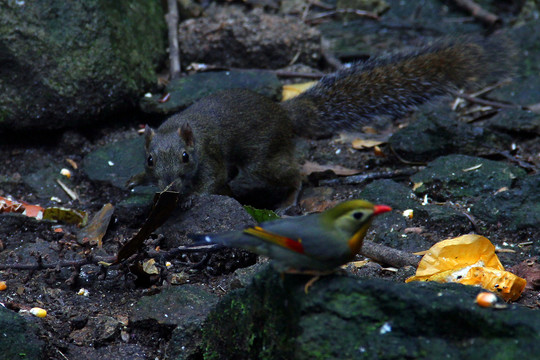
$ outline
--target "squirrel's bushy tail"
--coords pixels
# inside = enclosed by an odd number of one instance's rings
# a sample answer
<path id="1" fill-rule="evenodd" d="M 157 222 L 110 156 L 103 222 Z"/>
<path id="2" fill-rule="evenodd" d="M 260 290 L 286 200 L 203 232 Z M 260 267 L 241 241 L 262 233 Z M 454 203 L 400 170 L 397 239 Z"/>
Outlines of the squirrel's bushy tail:
<path id="1" fill-rule="evenodd" d="M 484 39 L 458 37 L 438 41 L 430 45 L 403 52 L 391 53 L 343 68 L 332 74 L 325 76 L 314 86 L 295 98 L 283 103 L 283 107 L 290 113 L 296 133 L 301 136 L 328 137 L 340 130 L 359 129 L 368 124 L 375 118 L 384 116 L 394 118 L 403 116 L 416 107 L 438 96 L 447 94 L 450 90 L 475 87 L 508 75 L 511 69 L 512 47 L 505 38 L 499 37 Z"/>

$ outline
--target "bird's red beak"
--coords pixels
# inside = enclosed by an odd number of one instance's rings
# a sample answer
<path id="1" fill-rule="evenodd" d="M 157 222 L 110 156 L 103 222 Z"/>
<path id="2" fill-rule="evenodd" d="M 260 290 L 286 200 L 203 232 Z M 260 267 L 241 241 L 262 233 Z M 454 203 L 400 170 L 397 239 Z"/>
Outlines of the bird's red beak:
<path id="1" fill-rule="evenodd" d="M 375 205 L 374 208 L 374 215 L 378 215 L 383 213 L 391 211 L 393 209 L 389 206 L 385 205 Z"/>

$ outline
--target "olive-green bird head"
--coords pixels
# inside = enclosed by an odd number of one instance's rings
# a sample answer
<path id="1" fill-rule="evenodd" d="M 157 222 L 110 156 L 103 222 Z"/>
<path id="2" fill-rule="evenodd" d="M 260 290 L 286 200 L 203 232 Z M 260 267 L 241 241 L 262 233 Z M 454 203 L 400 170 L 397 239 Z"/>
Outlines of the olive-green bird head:
<path id="1" fill-rule="evenodd" d="M 321 221 L 328 227 L 332 226 L 346 234 L 350 235 L 347 242 L 352 252 L 356 255 L 360 250 L 364 238 L 374 217 L 375 216 L 392 210 L 392 208 L 386 205 L 375 205 L 365 200 L 350 200 L 342 203 L 333 208 L 328 210 L 321 214 Z"/>
<path id="2" fill-rule="evenodd" d="M 356 254 L 360 251 L 364 237 L 373 219 L 376 215 L 392 210 L 388 205 L 375 205 L 365 200 L 350 200 L 342 203 L 322 213 L 265 222 L 258 226 L 246 228 L 242 231 L 236 231 L 213 235 L 205 235 L 196 237 L 208 243 L 216 243 L 231 247 L 240 247 L 274 259 L 282 269 L 308 270 L 325 271 L 333 269 L 352 260 Z"/>

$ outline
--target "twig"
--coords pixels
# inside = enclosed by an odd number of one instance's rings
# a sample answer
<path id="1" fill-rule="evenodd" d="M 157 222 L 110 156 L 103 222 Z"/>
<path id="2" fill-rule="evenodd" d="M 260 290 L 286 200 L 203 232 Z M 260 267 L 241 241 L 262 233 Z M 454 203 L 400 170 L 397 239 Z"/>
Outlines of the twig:
<path id="1" fill-rule="evenodd" d="M 498 108 L 503 108 L 516 109 L 521 108 L 521 106 L 513 104 L 508 104 L 495 101 L 487 100 L 483 99 L 457 91 L 453 90 L 449 90 L 451 94 L 457 97 L 462 98 L 470 102 L 488 106 L 490 106 Z"/>
<path id="2" fill-rule="evenodd" d="M 59 179 L 56 179 L 56 181 L 60 186 L 72 200 L 77 200 L 78 198 L 78 196 L 76 192 L 72 190 Z"/>
<path id="3" fill-rule="evenodd" d="M 181 70 L 180 65 L 180 60 L 178 38 L 178 15 L 177 0 L 167 0 L 168 8 L 168 12 L 165 17 L 168 29 L 169 50 L 170 70 L 170 78 L 173 79 L 179 76 Z"/>
<path id="4" fill-rule="evenodd" d="M 318 183 L 321 185 L 358 185 L 370 180 L 380 179 L 384 179 L 400 177 L 408 176 L 412 175 L 418 171 L 415 169 L 406 169 L 404 170 L 400 170 L 385 172 L 379 172 L 364 174 L 348 176 L 325 180 L 322 180 Z"/>
<path id="5" fill-rule="evenodd" d="M 90 264 L 97 264 L 102 261 L 110 263 L 115 260 L 115 256 L 105 257 L 97 257 L 92 256 L 76 260 L 72 260 L 60 261 L 52 263 L 43 263 L 38 257 L 38 262 L 30 264 L 28 263 L 0 263 L 0 270 L 12 269 L 19 270 L 31 270 L 52 269 L 58 267 L 79 267 L 83 265 Z"/>
<path id="6" fill-rule="evenodd" d="M 471 96 L 476 97 L 492 91 L 493 90 L 498 88 L 511 82 L 511 79 L 505 79 L 503 80 L 498 82 L 494 84 L 487 86 L 482 89 L 481 89 L 474 93 L 470 94 Z"/>
<path id="7" fill-rule="evenodd" d="M 536 167 L 514 156 L 507 150 L 502 150 L 504 151 L 499 151 L 496 153 L 510 161 L 515 163 L 522 168 L 528 171 L 536 171 L 537 169 Z"/>
<path id="8" fill-rule="evenodd" d="M 364 241 L 361 251 L 361 254 L 379 263 L 390 265 L 390 266 L 400 268 L 406 266 L 412 266 L 416 267 L 421 258 L 414 254 L 395 249 L 387 246 L 374 243 L 370 241 Z"/>
<path id="9" fill-rule="evenodd" d="M 502 20 L 496 15 L 484 9 L 478 4 L 471 0 L 453 0 L 456 5 L 470 12 L 472 16 L 485 23 L 491 26 L 500 25 L 502 24 Z"/>

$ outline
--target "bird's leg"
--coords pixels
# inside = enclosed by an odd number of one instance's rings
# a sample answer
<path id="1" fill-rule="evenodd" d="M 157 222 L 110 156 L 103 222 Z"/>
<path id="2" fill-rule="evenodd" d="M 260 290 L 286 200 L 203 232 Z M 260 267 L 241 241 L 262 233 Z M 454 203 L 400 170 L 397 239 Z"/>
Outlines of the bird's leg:
<path id="1" fill-rule="evenodd" d="M 313 277 L 305 284 L 304 289 L 304 290 L 306 294 L 309 292 L 309 288 L 317 281 L 319 280 L 321 276 L 324 276 L 332 274 L 336 272 L 336 270 L 321 271 L 315 270 L 301 270 L 290 268 L 286 270 L 285 269 L 284 273 L 292 274 L 309 275 Z"/>

